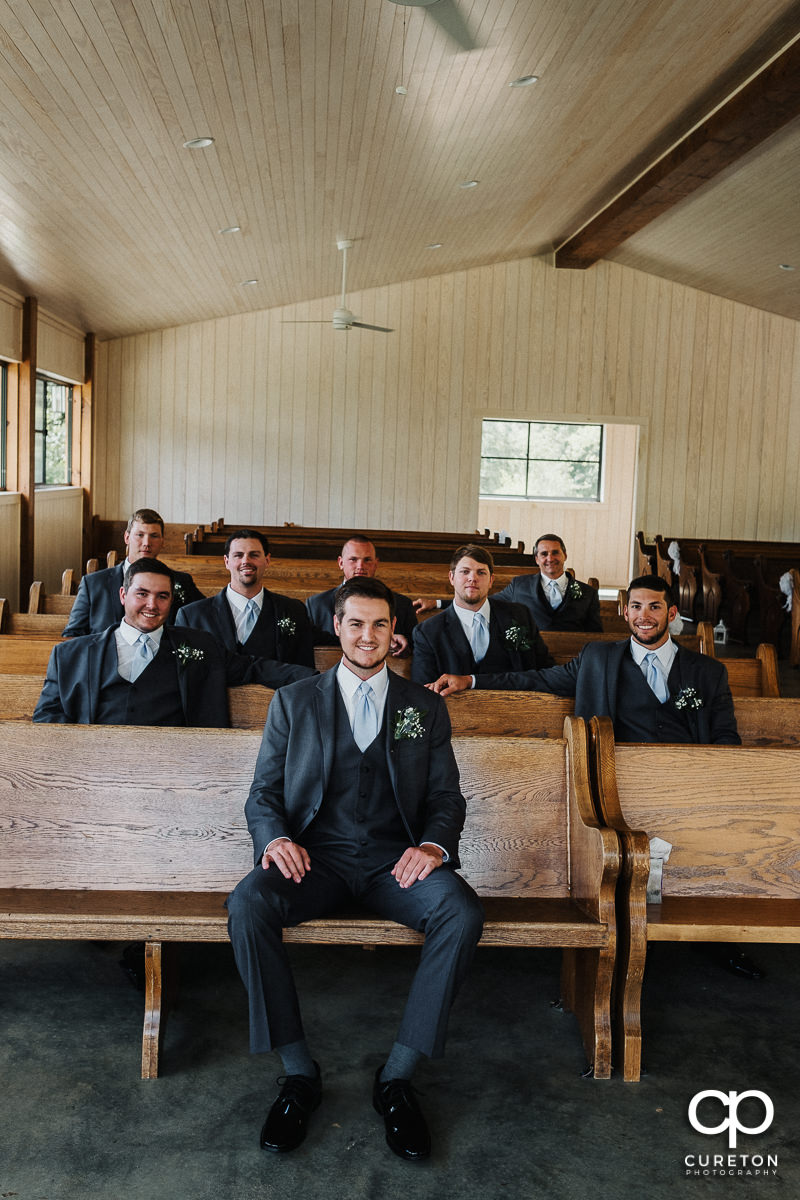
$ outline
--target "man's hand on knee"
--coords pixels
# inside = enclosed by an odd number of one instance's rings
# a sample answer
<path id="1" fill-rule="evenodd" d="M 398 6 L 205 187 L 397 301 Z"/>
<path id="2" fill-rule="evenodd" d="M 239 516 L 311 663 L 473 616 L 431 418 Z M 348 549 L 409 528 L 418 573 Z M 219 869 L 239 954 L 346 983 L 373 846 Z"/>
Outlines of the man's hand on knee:
<path id="1" fill-rule="evenodd" d="M 261 865 L 266 870 L 274 863 L 285 877 L 299 883 L 301 879 L 310 868 L 310 858 L 307 852 L 303 847 L 287 838 L 275 839 L 268 845 L 262 857 Z"/>
<path id="2" fill-rule="evenodd" d="M 424 843 L 418 847 L 409 847 L 395 865 L 391 872 L 401 887 L 408 888 L 418 879 L 424 879 L 434 870 L 441 866 L 443 861 L 443 853 L 441 848 L 431 843 Z"/>

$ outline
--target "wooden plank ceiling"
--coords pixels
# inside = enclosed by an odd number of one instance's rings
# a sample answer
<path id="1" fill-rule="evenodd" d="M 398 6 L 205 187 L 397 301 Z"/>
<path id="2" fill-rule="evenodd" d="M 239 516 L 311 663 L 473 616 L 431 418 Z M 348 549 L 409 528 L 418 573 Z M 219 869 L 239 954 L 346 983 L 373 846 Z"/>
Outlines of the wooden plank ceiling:
<path id="1" fill-rule="evenodd" d="M 353 238 L 348 267 L 349 292 L 554 250 L 800 32 L 797 0 L 453 0 L 477 48 L 462 50 L 423 8 L 401 7 L 386 0 L 0 0 L 0 283 L 38 297 L 41 305 L 103 338 L 336 295 L 341 262 L 336 239 Z M 800 223 L 797 219 L 800 136 L 796 121 L 608 255 L 622 262 L 800 320 Z M 206 150 L 183 149 L 185 140 L 203 135 L 215 138 Z M 530 87 L 509 88 L 510 81 L 532 73 L 540 79 Z M 357 316 L 371 321 L 368 295 Z"/>

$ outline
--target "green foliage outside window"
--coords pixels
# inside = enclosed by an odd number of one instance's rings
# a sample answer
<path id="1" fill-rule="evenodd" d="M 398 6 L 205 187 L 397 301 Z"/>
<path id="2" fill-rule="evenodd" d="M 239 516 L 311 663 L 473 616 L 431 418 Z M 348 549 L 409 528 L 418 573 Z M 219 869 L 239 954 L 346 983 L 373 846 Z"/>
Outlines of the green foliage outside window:
<path id="1" fill-rule="evenodd" d="M 599 502 L 602 458 L 603 426 L 597 425 L 550 422 L 506 421 L 492 419 L 483 421 L 480 484 L 480 495 L 520 498 L 586 500 Z"/>

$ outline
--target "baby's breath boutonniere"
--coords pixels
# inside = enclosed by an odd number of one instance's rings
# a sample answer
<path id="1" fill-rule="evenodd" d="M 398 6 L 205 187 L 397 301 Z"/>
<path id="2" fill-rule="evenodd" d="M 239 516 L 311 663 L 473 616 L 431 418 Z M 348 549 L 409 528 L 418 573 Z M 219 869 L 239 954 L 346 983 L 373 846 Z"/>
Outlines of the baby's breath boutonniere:
<path id="1" fill-rule="evenodd" d="M 569 597 L 576 599 L 581 599 L 583 592 L 579 583 L 573 579 L 569 584 L 567 589 Z"/>
<path id="2" fill-rule="evenodd" d="M 427 715 L 427 710 L 420 710 L 412 706 L 408 706 L 404 709 L 397 711 L 394 718 L 393 735 L 394 740 L 418 739 L 424 736 L 423 718 Z"/>
<path id="3" fill-rule="evenodd" d="M 192 662 L 198 662 L 203 661 L 205 655 L 203 650 L 193 647 L 186 643 L 182 643 L 176 647 L 174 652 L 180 666 L 185 668 Z"/>
<path id="4" fill-rule="evenodd" d="M 281 635 L 288 637 L 294 636 L 296 632 L 296 626 L 295 621 L 288 617 L 282 617 L 277 622 L 277 627 Z"/>
<path id="5" fill-rule="evenodd" d="M 505 639 L 518 650 L 523 651 L 531 649 L 532 645 L 528 631 L 523 627 L 519 625 L 511 625 L 505 632 Z"/>
<path id="6" fill-rule="evenodd" d="M 674 707 L 679 710 L 686 709 L 693 711 L 700 709 L 703 705 L 702 698 L 693 687 L 685 687 L 674 697 Z"/>
<path id="7" fill-rule="evenodd" d="M 182 585 L 177 581 L 175 580 L 173 590 L 175 599 L 179 605 L 183 605 L 186 601 L 186 594 Z"/>

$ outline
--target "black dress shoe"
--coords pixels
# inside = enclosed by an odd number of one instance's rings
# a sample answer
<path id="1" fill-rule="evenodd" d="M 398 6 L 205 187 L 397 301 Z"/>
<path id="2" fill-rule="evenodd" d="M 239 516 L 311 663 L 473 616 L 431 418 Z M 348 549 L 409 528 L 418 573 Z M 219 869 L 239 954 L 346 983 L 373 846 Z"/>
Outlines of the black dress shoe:
<path id="1" fill-rule="evenodd" d="M 277 1081 L 281 1084 L 281 1089 L 268 1114 L 260 1135 L 260 1148 L 274 1152 L 291 1151 L 301 1144 L 306 1135 L 310 1114 L 320 1105 L 322 1089 L 319 1065 L 315 1061 L 316 1077 L 288 1075 Z"/>
<path id="2" fill-rule="evenodd" d="M 380 1066 L 376 1073 L 373 1090 L 373 1104 L 376 1110 L 384 1119 L 387 1143 L 394 1153 L 405 1160 L 418 1160 L 430 1155 L 430 1136 L 425 1119 L 418 1106 L 413 1087 L 408 1079 L 393 1079 L 383 1082 L 380 1077 L 384 1067 Z"/>
<path id="3" fill-rule="evenodd" d="M 742 952 L 733 952 L 725 961 L 726 968 L 733 974 L 741 978 L 756 980 L 764 978 L 766 974 L 765 970 L 758 966 L 749 956 Z"/>

